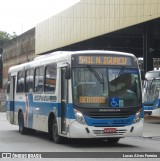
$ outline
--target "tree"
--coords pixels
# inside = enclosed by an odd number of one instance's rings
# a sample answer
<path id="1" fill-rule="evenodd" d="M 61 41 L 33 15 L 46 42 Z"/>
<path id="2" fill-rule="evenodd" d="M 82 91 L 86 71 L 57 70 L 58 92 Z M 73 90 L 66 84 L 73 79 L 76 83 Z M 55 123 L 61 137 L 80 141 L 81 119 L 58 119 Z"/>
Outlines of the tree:
<path id="1" fill-rule="evenodd" d="M 0 31 L 0 54 L 2 54 L 3 49 L 3 45 L 9 41 L 10 40 L 18 36 L 16 34 L 14 31 L 12 36 L 11 34 L 10 34 L 6 32 L 2 31 Z"/>

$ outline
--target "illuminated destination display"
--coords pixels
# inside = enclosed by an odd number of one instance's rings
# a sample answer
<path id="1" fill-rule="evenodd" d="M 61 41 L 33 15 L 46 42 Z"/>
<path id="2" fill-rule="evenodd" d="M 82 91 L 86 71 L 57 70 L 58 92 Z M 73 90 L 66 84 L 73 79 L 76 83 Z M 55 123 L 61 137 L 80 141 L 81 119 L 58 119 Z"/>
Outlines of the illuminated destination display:
<path id="1" fill-rule="evenodd" d="M 97 65 L 131 65 L 131 59 L 129 57 L 113 56 L 78 56 L 78 64 L 83 64 L 94 65 L 92 64 Z"/>
<path id="2" fill-rule="evenodd" d="M 55 85 L 56 85 L 56 80 L 54 79 L 46 79 L 46 84 Z"/>
<path id="3" fill-rule="evenodd" d="M 104 105 L 105 101 L 105 97 L 90 97 L 84 96 L 80 96 L 79 99 L 79 103 L 103 103 Z"/>

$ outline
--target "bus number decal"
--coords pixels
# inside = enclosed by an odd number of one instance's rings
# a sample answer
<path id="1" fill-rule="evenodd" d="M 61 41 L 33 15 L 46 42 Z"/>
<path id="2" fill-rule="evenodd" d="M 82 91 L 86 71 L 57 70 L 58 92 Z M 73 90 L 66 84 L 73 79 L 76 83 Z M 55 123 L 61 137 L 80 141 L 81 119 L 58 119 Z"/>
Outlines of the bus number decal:
<path id="1" fill-rule="evenodd" d="M 36 102 L 56 102 L 57 99 L 56 96 L 43 95 L 37 94 L 39 95 L 34 95 L 33 97 L 33 101 Z"/>

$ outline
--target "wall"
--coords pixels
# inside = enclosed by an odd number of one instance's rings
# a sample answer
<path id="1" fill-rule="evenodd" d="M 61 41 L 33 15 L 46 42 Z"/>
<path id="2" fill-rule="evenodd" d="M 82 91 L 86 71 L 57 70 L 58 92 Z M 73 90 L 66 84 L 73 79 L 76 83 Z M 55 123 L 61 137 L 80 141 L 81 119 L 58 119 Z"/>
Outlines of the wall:
<path id="1" fill-rule="evenodd" d="M 13 39 L 6 44 L 3 49 L 3 86 L 5 86 L 8 78 L 8 71 L 9 67 L 16 65 L 32 60 L 35 56 L 35 28 L 32 29 L 26 32 L 14 39 Z"/>

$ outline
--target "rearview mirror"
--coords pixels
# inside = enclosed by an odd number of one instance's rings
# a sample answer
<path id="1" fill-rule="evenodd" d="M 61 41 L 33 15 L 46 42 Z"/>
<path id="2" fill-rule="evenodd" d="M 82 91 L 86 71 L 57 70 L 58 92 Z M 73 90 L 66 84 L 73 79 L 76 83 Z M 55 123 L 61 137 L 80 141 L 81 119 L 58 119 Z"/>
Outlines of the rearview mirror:
<path id="1" fill-rule="evenodd" d="M 71 77 L 71 69 L 69 63 L 67 67 L 66 66 L 65 79 L 70 79 Z"/>
<path id="2" fill-rule="evenodd" d="M 142 70 L 140 70 L 141 78 L 143 80 L 145 80 L 145 72 Z"/>

